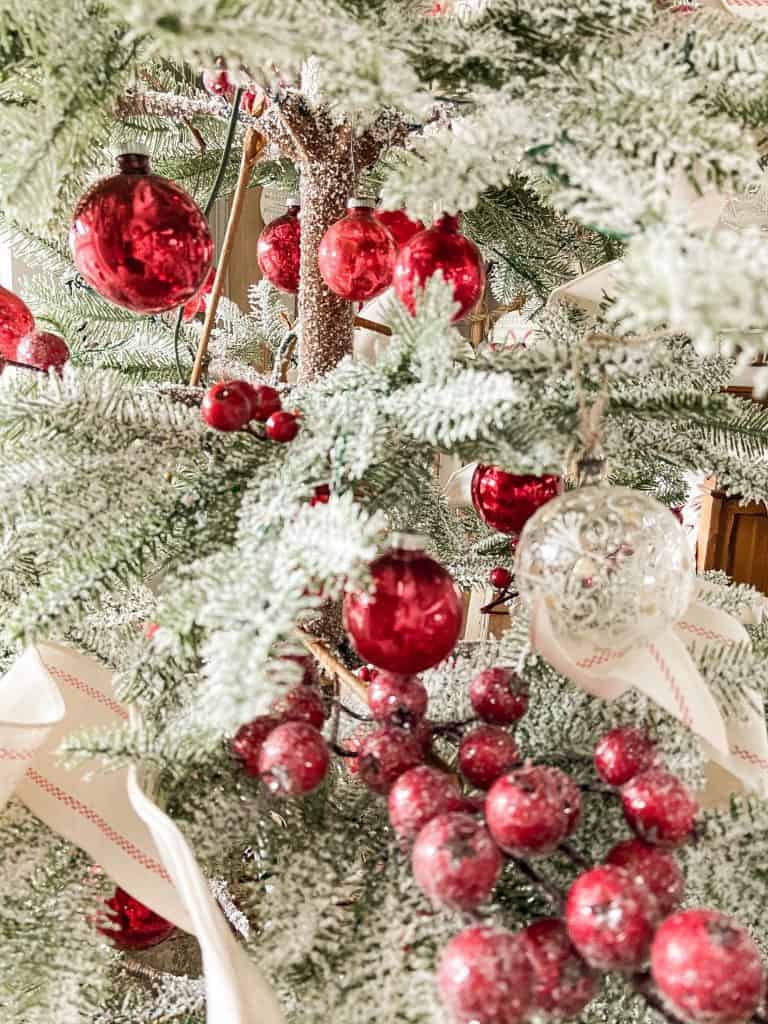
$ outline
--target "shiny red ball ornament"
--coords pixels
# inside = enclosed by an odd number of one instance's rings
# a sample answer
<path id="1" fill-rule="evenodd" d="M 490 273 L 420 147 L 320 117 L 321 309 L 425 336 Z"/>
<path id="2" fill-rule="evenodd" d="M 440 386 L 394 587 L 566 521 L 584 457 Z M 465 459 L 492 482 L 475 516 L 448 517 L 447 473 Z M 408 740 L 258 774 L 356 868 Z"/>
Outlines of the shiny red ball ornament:
<path id="1" fill-rule="evenodd" d="M 647 734 L 631 726 L 622 726 L 611 730 L 601 738 L 596 747 L 594 758 L 596 770 L 603 781 L 613 786 L 622 786 L 638 774 L 648 769 L 653 765 L 656 755 L 655 745 Z"/>
<path id="2" fill-rule="evenodd" d="M 240 382 L 221 382 L 210 387 L 204 396 L 201 406 L 201 414 L 204 421 L 213 428 L 219 431 L 230 432 L 242 429 L 251 419 L 251 405 L 249 399 L 239 386 Z"/>
<path id="3" fill-rule="evenodd" d="M 397 534 L 393 539 L 392 548 L 370 565 L 374 588 L 373 593 L 355 592 L 347 594 L 343 606 L 344 625 L 357 652 L 363 660 L 393 673 L 412 675 L 434 666 L 450 653 L 460 636 L 463 614 L 459 593 L 448 572 L 422 550 L 420 537 L 408 534 Z"/>
<path id="4" fill-rule="evenodd" d="M 70 355 L 68 347 L 63 338 L 53 333 L 36 329 L 21 338 L 17 343 L 15 361 L 23 365 L 46 371 L 53 369 L 60 371 L 69 359 Z"/>
<path id="5" fill-rule="evenodd" d="M 525 683 L 513 670 L 503 667 L 494 667 L 482 671 L 474 677 L 470 685 L 469 695 L 471 704 L 475 712 L 483 721 L 496 725 L 509 725 L 520 719 L 527 709 L 528 703 L 528 691 Z"/>
<path id="6" fill-rule="evenodd" d="M 685 884 L 681 869 L 672 854 L 636 838 L 624 841 L 614 846 L 605 859 L 605 863 L 623 868 L 637 881 L 646 886 L 655 898 L 659 920 L 665 917 L 678 907 L 683 897 Z"/>
<path id="7" fill-rule="evenodd" d="M 497 566 L 490 571 L 489 579 L 490 585 L 499 590 L 505 590 L 511 583 L 513 578 L 511 573 L 507 569 Z"/>
<path id="8" fill-rule="evenodd" d="M 211 294 L 216 275 L 216 268 L 212 267 L 202 286 L 190 300 L 183 306 L 183 318 L 186 322 L 192 319 L 199 313 L 204 313 L 207 307 L 208 297 Z"/>
<path id="9" fill-rule="evenodd" d="M 386 227 L 392 235 L 399 249 L 418 233 L 425 230 L 425 226 L 421 220 L 410 218 L 404 209 L 390 210 L 376 209 L 373 214 L 375 219 Z"/>
<path id="10" fill-rule="evenodd" d="M 420 765 L 405 772 L 396 779 L 389 793 L 388 800 L 389 821 L 397 835 L 406 838 L 414 838 L 428 822 L 439 815 L 464 809 L 465 801 L 453 779 L 446 774 L 426 765 Z"/>
<path id="11" fill-rule="evenodd" d="M 423 749 L 418 737 L 402 729 L 387 725 L 368 733 L 361 744 L 357 761 L 357 771 L 362 781 L 373 791 L 382 794 L 388 794 L 395 781 L 405 772 L 423 762 Z"/>
<path id="12" fill-rule="evenodd" d="M 654 898 L 646 887 L 635 880 L 630 873 L 617 866 L 597 866 L 579 876 L 569 890 L 566 903 L 565 922 L 571 941 L 579 953 L 590 966 L 601 970 L 636 971 L 646 962 L 657 918 Z"/>
<path id="13" fill-rule="evenodd" d="M 326 718 L 326 710 L 322 695 L 318 689 L 312 686 L 302 684 L 294 687 L 271 704 L 271 711 L 283 721 L 304 721 L 318 729 L 321 729 Z"/>
<path id="14" fill-rule="evenodd" d="M 397 248 L 394 238 L 385 227 L 374 219 L 372 203 L 364 200 L 350 199 L 346 216 L 332 225 L 322 238 L 318 253 L 318 267 L 325 284 L 336 294 L 349 301 L 367 301 L 382 293 L 391 284 Z"/>
<path id="15" fill-rule="evenodd" d="M 0 285 L 0 357 L 15 361 L 17 344 L 20 338 L 35 330 L 35 323 L 33 315 L 23 300 L 7 289 Z"/>
<path id="16" fill-rule="evenodd" d="M 496 883 L 502 866 L 502 855 L 484 825 L 474 816 L 458 812 L 436 816 L 419 831 L 412 853 L 412 867 L 415 880 L 427 896 L 435 903 L 459 910 L 472 910 L 487 899 Z"/>
<path id="17" fill-rule="evenodd" d="M 470 784 L 480 789 L 488 789 L 502 775 L 521 761 L 513 736 L 497 726 L 483 725 L 474 729 L 463 737 L 459 745 L 458 758 L 459 770 Z"/>
<path id="18" fill-rule="evenodd" d="M 521 475 L 508 473 L 495 466 L 477 465 L 471 483 L 471 495 L 474 508 L 482 520 L 491 528 L 505 534 L 518 534 L 527 521 L 541 506 L 563 492 L 563 483 L 560 477 L 553 475 L 536 476 L 528 474 Z"/>
<path id="19" fill-rule="evenodd" d="M 758 1008 L 765 990 L 765 972 L 759 951 L 746 930 L 736 921 L 717 911 L 704 909 L 691 909 L 674 914 L 661 924 L 654 938 L 651 951 L 651 970 L 653 979 L 662 998 L 674 1015 L 693 1024 L 739 1024 L 750 1019 Z"/>
<path id="20" fill-rule="evenodd" d="M 258 765 L 260 777 L 271 794 L 278 797 L 291 797 L 303 795 L 315 789 L 325 778 L 329 761 L 328 747 L 321 733 L 310 724 L 300 721 L 289 721 L 278 726 L 268 735 L 261 748 Z"/>
<path id="21" fill-rule="evenodd" d="M 287 212 L 274 220 L 263 229 L 257 243 L 257 260 L 263 276 L 278 289 L 291 294 L 296 294 L 299 290 L 301 253 L 300 249 L 301 231 L 299 215 L 300 211 L 299 200 L 295 197 L 290 197 L 287 201 Z"/>
<path id="22" fill-rule="evenodd" d="M 438 969 L 438 986 L 440 997 L 454 1024 L 521 1024 L 526 1019 L 532 1000 L 533 972 L 527 956 L 524 942 L 518 936 L 504 930 L 482 925 L 476 925 L 465 929 L 453 938 L 443 950 Z"/>
<path id="23" fill-rule="evenodd" d="M 435 273 L 441 272 L 444 280 L 452 286 L 454 301 L 459 305 L 451 320 L 455 322 L 467 315 L 482 295 L 485 284 L 485 271 L 480 253 L 476 245 L 459 232 L 459 217 L 445 214 L 429 228 L 415 235 L 399 250 L 393 276 L 393 282 L 396 293 L 411 313 L 415 314 L 417 293 Z"/>
<path id="24" fill-rule="evenodd" d="M 202 83 L 204 88 L 210 95 L 223 98 L 230 102 L 233 100 L 236 93 L 236 87 L 229 75 L 223 62 L 218 67 L 209 69 L 204 69 L 202 73 Z"/>
<path id="25" fill-rule="evenodd" d="M 533 975 L 532 1003 L 536 1014 L 550 1020 L 567 1020 L 577 1017 L 600 990 L 600 977 L 578 954 L 570 941 L 566 928 L 561 920 L 554 918 L 537 920 L 519 933 L 524 944 Z"/>
<path id="26" fill-rule="evenodd" d="M 141 950 L 150 948 L 166 940 L 174 930 L 174 925 L 131 896 L 123 888 L 117 887 L 113 896 L 104 902 L 110 911 L 105 915 L 110 925 L 97 924 L 97 930 L 112 941 L 115 946 L 127 950 Z"/>
<path id="27" fill-rule="evenodd" d="M 401 727 L 407 726 L 423 718 L 428 706 L 428 694 L 422 683 L 414 676 L 404 676 L 382 671 L 370 683 L 367 695 L 369 707 L 374 719 Z"/>
<path id="28" fill-rule="evenodd" d="M 266 436 L 271 440 L 280 443 L 287 443 L 294 439 L 298 432 L 299 428 L 299 424 L 297 416 L 290 412 L 286 411 L 278 411 L 269 416 L 266 422 Z"/>
<path id="29" fill-rule="evenodd" d="M 118 173 L 95 184 L 79 201 L 74 214 L 69 240 L 76 266 L 85 279 L 98 293 L 118 305 L 137 313 L 161 313 L 183 305 L 199 291 L 209 272 L 213 255 L 213 242 L 206 219 L 194 200 L 177 184 L 151 173 L 147 155 L 132 153 L 117 157 Z"/>
<path id="30" fill-rule="evenodd" d="M 486 817 L 492 836 L 501 848 L 514 856 L 525 857 L 545 856 L 553 851 L 569 832 L 573 816 L 573 808 L 568 801 L 566 788 L 559 776 L 564 775 L 558 769 L 545 766 L 527 766 L 515 770 L 500 778 L 492 785 L 486 800 Z"/>
<path id="31" fill-rule="evenodd" d="M 233 755 L 242 763 L 246 772 L 254 777 L 259 775 L 259 758 L 264 742 L 270 734 L 280 724 L 280 720 L 277 716 L 263 715 L 240 727 L 232 741 L 231 748 Z"/>
<path id="32" fill-rule="evenodd" d="M 697 801 L 678 777 L 664 769 L 654 768 L 638 775 L 623 787 L 621 793 L 624 815 L 632 830 L 641 838 L 653 844 L 665 847 L 674 847 L 685 843 L 693 833 L 698 807 Z"/>

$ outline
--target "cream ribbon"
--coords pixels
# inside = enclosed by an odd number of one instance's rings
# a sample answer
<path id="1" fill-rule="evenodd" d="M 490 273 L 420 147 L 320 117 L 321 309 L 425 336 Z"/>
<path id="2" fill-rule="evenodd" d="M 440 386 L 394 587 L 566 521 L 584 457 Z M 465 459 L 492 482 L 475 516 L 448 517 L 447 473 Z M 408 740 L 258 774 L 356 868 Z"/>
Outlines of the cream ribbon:
<path id="1" fill-rule="evenodd" d="M 283 1016 L 267 981 L 234 939 L 227 921 L 215 901 L 189 847 L 178 827 L 142 792 L 135 767 L 106 772 L 93 761 L 65 769 L 54 754 L 67 734 L 91 728 L 112 728 L 129 719 L 128 710 L 115 699 L 110 672 L 95 661 L 59 644 L 46 643 L 28 648 L 0 681 L 0 809 L 13 794 L 50 828 L 86 851 L 118 885 L 157 913 L 198 938 L 204 966 L 208 1024 L 282 1024 Z"/>
<path id="2" fill-rule="evenodd" d="M 741 784 L 731 788 L 747 788 L 768 797 L 768 740 L 761 699 L 756 692 L 751 692 L 749 704 L 739 710 L 738 717 L 726 720 L 689 652 L 705 652 L 750 642 L 742 624 L 724 611 L 710 607 L 694 599 L 680 620 L 651 642 L 624 650 L 596 645 L 573 636 L 561 636 L 552 625 L 543 598 L 538 598 L 532 610 L 530 634 L 532 647 L 552 666 L 582 689 L 607 701 L 615 700 L 633 686 L 678 719 L 698 737 L 708 758 L 723 768 Z M 699 594 L 710 585 L 699 580 Z M 744 617 L 754 619 L 756 611 L 752 610 Z"/>

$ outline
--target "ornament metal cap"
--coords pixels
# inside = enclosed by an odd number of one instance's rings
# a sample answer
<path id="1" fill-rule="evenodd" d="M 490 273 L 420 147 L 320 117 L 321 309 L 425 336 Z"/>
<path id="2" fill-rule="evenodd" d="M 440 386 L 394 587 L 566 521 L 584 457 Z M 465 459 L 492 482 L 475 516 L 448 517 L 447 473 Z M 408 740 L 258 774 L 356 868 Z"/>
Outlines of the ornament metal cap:
<path id="1" fill-rule="evenodd" d="M 150 151 L 146 144 L 135 138 L 130 138 L 125 141 L 115 144 L 110 147 L 110 152 L 115 160 L 123 156 L 139 155 L 137 156 L 150 156 Z"/>
<path id="2" fill-rule="evenodd" d="M 367 208 L 374 209 L 377 204 L 377 200 L 369 198 L 352 197 L 348 199 L 347 206 L 348 209 L 363 208 Z"/>
<path id="3" fill-rule="evenodd" d="M 295 195 L 289 195 L 286 199 L 285 204 L 287 208 L 296 208 L 300 207 L 300 200 L 299 196 Z"/>
<path id="4" fill-rule="evenodd" d="M 388 545 L 389 549 L 413 551 L 421 550 L 426 546 L 427 538 L 422 534 L 406 532 L 393 532 L 389 538 Z"/>

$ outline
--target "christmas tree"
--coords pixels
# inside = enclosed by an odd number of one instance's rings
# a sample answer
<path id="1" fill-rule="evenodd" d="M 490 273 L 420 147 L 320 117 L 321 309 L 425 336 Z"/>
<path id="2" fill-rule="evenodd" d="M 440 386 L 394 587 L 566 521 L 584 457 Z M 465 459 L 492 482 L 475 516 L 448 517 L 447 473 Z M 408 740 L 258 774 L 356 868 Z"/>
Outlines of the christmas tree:
<path id="1" fill-rule="evenodd" d="M 746 501 L 768 501 L 768 412 L 724 388 L 765 349 L 764 153 L 766 29 L 723 4 L 585 0 L 528 7 L 515 0 L 422 4 L 408 0 L 43 2 L 6 0 L 0 34 L 0 207 L 4 240 L 33 272 L 0 293 L 0 471 L 3 527 L 0 584 L 0 913 L 2 1022 L 76 1024 L 311 1024 L 517 1024 L 530 1019 L 763 1024 L 768 756 L 764 708 L 768 635 L 762 595 L 715 572 L 695 577 L 694 539 L 702 477 Z M 292 199 L 252 252 L 264 275 L 245 310 L 221 295 L 246 190 L 259 187 Z M 227 198 L 228 225 L 217 254 L 206 217 Z"/>

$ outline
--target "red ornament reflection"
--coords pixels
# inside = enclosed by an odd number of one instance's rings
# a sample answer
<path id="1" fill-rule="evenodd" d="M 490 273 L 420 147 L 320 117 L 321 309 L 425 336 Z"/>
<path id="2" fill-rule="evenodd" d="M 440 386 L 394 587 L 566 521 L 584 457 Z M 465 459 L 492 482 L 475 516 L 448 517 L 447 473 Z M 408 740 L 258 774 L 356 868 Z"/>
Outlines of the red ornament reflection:
<path id="1" fill-rule="evenodd" d="M 97 930 L 120 948 L 134 950 L 147 949 L 166 940 L 174 930 L 174 925 L 128 894 L 125 890 L 117 886 L 114 896 L 104 902 L 111 912 L 103 915 L 109 922 L 109 926 L 105 924 L 97 924 Z"/>
<path id="2" fill-rule="evenodd" d="M 459 231 L 458 217 L 445 214 L 430 228 L 413 236 L 399 252 L 394 272 L 393 282 L 396 293 L 411 313 L 415 313 L 415 293 L 424 287 L 428 279 L 440 270 L 445 281 L 451 284 L 455 301 L 459 307 L 452 319 L 453 323 L 460 320 L 471 310 L 481 296 L 485 285 L 485 270 L 480 253 L 476 245 Z"/>
<path id="3" fill-rule="evenodd" d="M 351 200 L 347 215 L 329 228 L 321 241 L 318 256 L 318 264 L 321 275 L 327 286 L 336 294 L 350 301 L 367 301 L 382 293 L 391 283 L 397 251 L 395 240 L 387 229 L 375 219 L 370 205 L 352 205 L 359 201 Z"/>
<path id="4" fill-rule="evenodd" d="M 0 285 L 0 356 L 15 361 L 17 344 L 20 338 L 33 330 L 35 325 L 34 317 L 25 303 L 17 295 Z"/>
<path id="5" fill-rule="evenodd" d="M 408 535 L 396 539 L 394 547 L 371 564 L 371 571 L 375 587 L 372 593 L 349 593 L 344 600 L 344 624 L 357 652 L 364 661 L 394 673 L 413 674 L 434 666 L 449 654 L 459 638 L 463 616 L 459 592 L 447 571 L 417 546 L 418 540 Z"/>
<path id="6" fill-rule="evenodd" d="M 211 294 L 216 274 L 216 268 L 212 267 L 202 286 L 196 294 L 184 305 L 183 312 L 183 318 L 186 322 L 198 314 L 206 312 L 208 296 Z"/>
<path id="7" fill-rule="evenodd" d="M 287 212 L 273 221 L 263 229 L 257 243 L 257 260 L 262 273 L 269 282 L 284 292 L 294 294 L 298 292 L 300 277 L 300 245 L 301 233 L 298 200 L 292 198 L 287 201 Z"/>
<path id="8" fill-rule="evenodd" d="M 424 230 L 425 226 L 421 220 L 410 218 L 404 209 L 391 210 L 375 209 L 374 218 L 388 229 L 394 238 L 398 249 L 408 242 L 413 236 Z"/>
<path id="9" fill-rule="evenodd" d="M 473 475 L 471 486 L 472 502 L 477 513 L 488 526 L 502 533 L 517 534 L 537 509 L 556 496 L 563 492 L 563 483 L 560 477 L 553 475 L 538 476 L 526 474 L 520 475 L 508 473 L 494 466 L 478 465 Z"/>
<path id="10" fill-rule="evenodd" d="M 205 217 L 193 199 L 178 185 L 150 172 L 149 159 L 141 154 L 126 154 L 118 158 L 119 173 L 98 182 L 82 198 L 76 208 L 70 233 L 70 244 L 77 267 L 97 292 L 114 303 L 138 313 L 161 313 L 184 304 L 197 293 L 208 275 L 213 254 L 213 242 Z"/>

